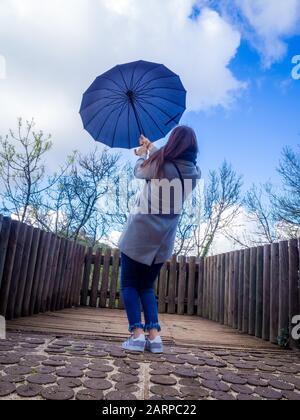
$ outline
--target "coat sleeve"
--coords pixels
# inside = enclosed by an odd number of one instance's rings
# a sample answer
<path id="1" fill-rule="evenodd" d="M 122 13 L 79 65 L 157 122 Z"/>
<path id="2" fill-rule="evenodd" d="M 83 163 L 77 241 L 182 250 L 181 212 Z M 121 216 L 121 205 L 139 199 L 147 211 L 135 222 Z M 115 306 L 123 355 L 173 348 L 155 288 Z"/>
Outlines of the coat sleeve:
<path id="1" fill-rule="evenodd" d="M 155 176 L 155 169 L 153 164 L 146 167 L 142 167 L 143 163 L 147 160 L 145 155 L 144 157 L 140 158 L 137 162 L 134 169 L 134 173 L 135 177 L 139 179 L 150 180 L 154 178 Z M 150 156 L 158 150 L 157 148 L 153 147 L 150 153 L 149 154 Z"/>
<path id="2" fill-rule="evenodd" d="M 199 166 L 196 166 L 197 174 L 197 175 L 196 179 L 199 180 L 202 178 L 202 172 Z"/>

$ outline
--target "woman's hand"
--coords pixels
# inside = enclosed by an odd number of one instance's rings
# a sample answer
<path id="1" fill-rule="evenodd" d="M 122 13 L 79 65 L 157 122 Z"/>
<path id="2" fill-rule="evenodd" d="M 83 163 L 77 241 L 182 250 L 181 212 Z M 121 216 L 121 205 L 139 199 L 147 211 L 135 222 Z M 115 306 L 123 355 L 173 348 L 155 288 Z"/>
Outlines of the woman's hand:
<path id="1" fill-rule="evenodd" d="M 134 153 L 135 151 L 135 155 L 140 157 L 146 155 L 147 155 L 148 151 L 148 149 L 144 146 L 142 146 L 140 147 L 136 149 L 135 149 Z"/>
<path id="2" fill-rule="evenodd" d="M 146 147 L 147 150 L 150 151 L 151 151 L 151 150 L 154 146 L 152 142 L 147 138 L 143 135 L 141 135 L 140 140 L 140 145 Z"/>

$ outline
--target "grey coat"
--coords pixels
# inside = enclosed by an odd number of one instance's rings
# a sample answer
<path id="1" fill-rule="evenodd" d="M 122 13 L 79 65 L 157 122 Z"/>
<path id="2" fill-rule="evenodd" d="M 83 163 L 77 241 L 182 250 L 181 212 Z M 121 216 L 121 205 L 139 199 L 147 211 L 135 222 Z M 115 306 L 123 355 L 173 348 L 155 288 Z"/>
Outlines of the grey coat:
<path id="1" fill-rule="evenodd" d="M 138 160 L 135 169 L 135 174 L 136 178 L 146 180 L 145 185 L 139 197 L 137 209 L 130 215 L 124 231 L 119 241 L 119 247 L 122 253 L 134 260 L 143 264 L 150 266 L 154 263 L 164 263 L 171 257 L 174 249 L 175 238 L 183 202 L 183 197 L 177 194 L 171 194 L 159 193 L 159 189 L 153 180 L 154 176 L 154 167 L 151 165 L 145 168 L 140 167 L 145 162 L 145 157 Z M 183 160 L 176 160 L 175 163 L 182 176 L 181 180 L 175 165 L 171 162 L 166 162 L 163 169 L 164 177 L 175 185 L 179 185 L 182 193 L 182 181 L 184 181 L 184 199 L 186 199 L 201 177 L 201 170 L 191 162 Z M 148 209 L 151 205 L 151 214 L 149 214 Z M 164 200 L 164 197 L 168 195 L 168 200 Z M 167 209 L 165 215 L 162 208 Z M 165 203 L 167 207 L 163 207 Z M 153 205 L 154 200 L 156 204 Z"/>

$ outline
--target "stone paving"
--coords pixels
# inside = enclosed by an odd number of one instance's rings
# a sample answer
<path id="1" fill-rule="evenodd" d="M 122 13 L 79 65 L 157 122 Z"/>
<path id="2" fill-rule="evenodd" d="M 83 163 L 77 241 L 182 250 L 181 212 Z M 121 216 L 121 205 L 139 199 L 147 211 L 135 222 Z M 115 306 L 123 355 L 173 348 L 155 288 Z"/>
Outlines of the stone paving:
<path id="1" fill-rule="evenodd" d="M 120 343 L 87 338 L 45 336 L 26 333 L 9 333 L 7 339 L 0 341 L 0 399 L 16 400 L 20 399 L 77 400 L 231 400 L 300 400 L 300 353 L 277 350 L 213 350 L 213 348 L 166 346 L 164 355 L 126 353 L 120 349 Z"/>

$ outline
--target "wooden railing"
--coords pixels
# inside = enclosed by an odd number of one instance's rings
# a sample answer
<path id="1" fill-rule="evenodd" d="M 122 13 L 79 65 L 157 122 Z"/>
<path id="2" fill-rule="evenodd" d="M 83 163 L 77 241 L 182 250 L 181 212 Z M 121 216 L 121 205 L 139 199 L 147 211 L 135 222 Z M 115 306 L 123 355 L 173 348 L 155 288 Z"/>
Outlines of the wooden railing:
<path id="1" fill-rule="evenodd" d="M 174 257 L 162 267 L 156 287 L 159 313 L 199 316 L 234 328 L 246 334 L 252 335 L 274 343 L 283 332 L 289 333 L 292 326 L 291 321 L 294 316 L 300 314 L 299 260 L 300 246 L 298 239 L 260 247 L 242 250 L 206 258 L 184 257 Z M 0 216 L 0 314 L 9 319 L 81 305 L 99 308 L 123 309 L 120 288 L 120 250 L 93 250 L 54 235 Z"/>
<path id="2" fill-rule="evenodd" d="M 17 318 L 21 316 L 29 316 L 40 312 L 53 311 L 79 305 L 79 299 L 86 248 L 73 242 L 13 220 L 0 216 L 0 314 L 8 319 Z"/>

